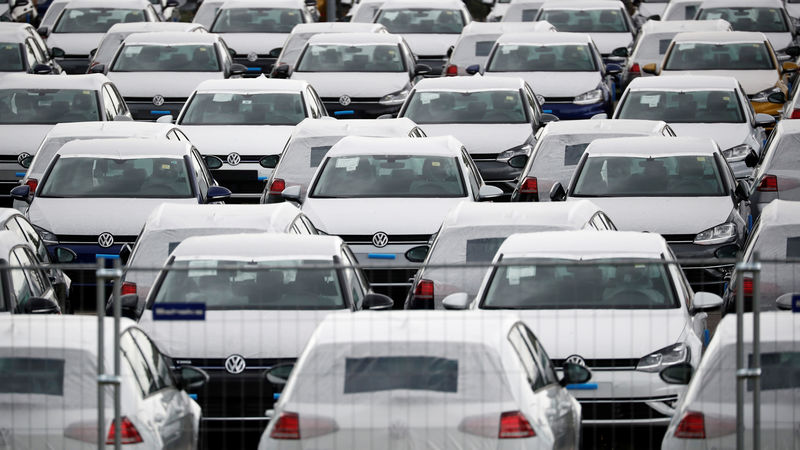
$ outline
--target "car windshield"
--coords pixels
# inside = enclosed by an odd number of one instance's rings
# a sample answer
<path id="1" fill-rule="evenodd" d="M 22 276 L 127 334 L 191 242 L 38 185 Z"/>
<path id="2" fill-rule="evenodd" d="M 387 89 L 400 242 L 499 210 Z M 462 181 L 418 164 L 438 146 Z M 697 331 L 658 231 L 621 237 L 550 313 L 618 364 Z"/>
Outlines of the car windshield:
<path id="1" fill-rule="evenodd" d="M 56 24 L 53 31 L 55 33 L 105 33 L 113 25 L 117 23 L 144 22 L 147 18 L 143 10 L 111 8 L 70 8 L 63 12 L 60 18 Z"/>
<path id="2" fill-rule="evenodd" d="M 484 309 L 663 309 L 679 307 L 666 267 L 662 264 L 615 263 L 609 260 L 597 260 L 597 264 L 582 264 L 574 260 L 544 259 L 504 260 L 505 265 L 495 268 L 480 307 Z"/>
<path id="3" fill-rule="evenodd" d="M 682 42 L 674 44 L 672 50 L 667 54 L 663 70 L 771 70 L 775 67 L 769 50 L 764 42 L 734 43 L 697 43 Z"/>
<path id="4" fill-rule="evenodd" d="M 194 196 L 184 160 L 180 158 L 142 158 L 116 159 L 97 157 L 61 157 L 55 163 L 47 176 L 41 189 L 41 197 L 96 198 L 190 198 Z"/>
<path id="5" fill-rule="evenodd" d="M 715 90 L 713 91 L 630 91 L 619 107 L 618 119 L 629 119 L 662 120 L 669 123 L 745 123 L 745 116 L 735 91 L 729 91 Z"/>
<path id="6" fill-rule="evenodd" d="M 390 33 L 417 34 L 460 34 L 464 26 L 464 20 L 460 11 L 452 9 L 410 9 L 396 10 L 380 10 L 375 22 L 385 26 Z"/>
<path id="7" fill-rule="evenodd" d="M 359 198 L 382 197 L 402 198 L 423 197 L 465 197 L 466 193 L 456 158 L 440 156 L 386 155 L 356 155 L 335 157 L 326 159 L 310 196 L 317 198 Z"/>
<path id="8" fill-rule="evenodd" d="M 231 8 L 221 10 L 213 24 L 210 31 L 216 33 L 290 33 L 295 26 L 304 22 L 301 10 L 285 8 Z"/>
<path id="9" fill-rule="evenodd" d="M 460 92 L 445 91 L 441 92 L 416 92 L 408 101 L 408 105 L 403 115 L 419 124 L 466 123 L 528 123 L 520 92 L 511 90 L 497 90 L 495 91 Z"/>
<path id="10" fill-rule="evenodd" d="M 726 192 L 714 157 L 707 155 L 687 155 L 683 156 L 651 157 L 601 156 L 589 157 L 581 168 L 571 195 L 575 197 L 677 197 L 726 196 Z"/>
<path id="11" fill-rule="evenodd" d="M 300 57 L 297 66 L 296 72 L 405 72 L 406 70 L 401 51 L 397 45 L 309 45 Z"/>
<path id="12" fill-rule="evenodd" d="M 21 47 L 18 43 L 8 42 L 0 42 L 0 71 L 5 72 L 25 71 Z"/>
<path id="13" fill-rule="evenodd" d="M 708 8 L 701 9 L 696 20 L 706 20 L 723 19 L 729 22 L 734 31 L 755 31 L 769 33 L 773 33 L 790 32 L 789 27 L 781 9 L 774 7 L 722 7 L 718 8 Z"/>
<path id="14" fill-rule="evenodd" d="M 300 93 L 258 93 L 248 94 L 228 92 L 219 93 L 199 93 L 193 96 L 186 108 L 186 112 L 182 118 L 180 124 L 186 125 L 296 125 L 306 117 L 303 101 Z"/>
<path id="15" fill-rule="evenodd" d="M 92 90 L 66 89 L 0 89 L 0 124 L 53 124 L 66 122 L 95 121 L 101 120 L 98 106 L 97 93 Z"/>
<path id="16" fill-rule="evenodd" d="M 133 44 L 125 45 L 118 55 L 111 69 L 114 72 L 217 72 L 221 71 L 214 46 L 207 44 L 178 44 L 172 45 Z"/>
<path id="17" fill-rule="evenodd" d="M 209 310 L 329 310 L 346 308 L 336 270 L 332 268 L 303 268 L 298 266 L 309 265 L 318 267 L 322 264 L 332 264 L 332 261 L 289 260 L 269 261 L 215 260 L 200 259 L 187 261 L 176 261 L 171 267 L 181 270 L 170 270 L 164 277 L 154 298 L 154 308 L 163 303 L 204 303 Z"/>
<path id="18" fill-rule="evenodd" d="M 543 21 L 547 21 L 553 25 L 558 31 L 563 32 L 604 33 L 612 33 L 629 32 L 629 28 L 623 14 L 622 10 L 612 9 L 591 9 L 587 10 L 567 9 L 548 9 L 541 11 L 538 20 Z"/>
<path id="19" fill-rule="evenodd" d="M 565 72 L 598 71 L 590 47 L 585 44 L 553 45 L 516 45 L 506 44 L 498 46 L 488 63 L 487 71 L 494 72 L 530 72 L 534 71 L 545 72 Z"/>

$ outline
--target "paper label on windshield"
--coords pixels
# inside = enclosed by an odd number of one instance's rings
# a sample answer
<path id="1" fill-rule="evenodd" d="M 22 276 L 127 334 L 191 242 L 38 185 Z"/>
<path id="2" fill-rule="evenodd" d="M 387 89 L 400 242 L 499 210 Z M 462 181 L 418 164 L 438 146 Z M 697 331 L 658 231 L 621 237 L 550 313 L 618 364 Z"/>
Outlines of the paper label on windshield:
<path id="1" fill-rule="evenodd" d="M 653 108 L 657 107 L 660 101 L 660 96 L 658 95 L 645 95 L 641 97 L 640 102 L 642 104 L 648 105 L 648 107 Z"/>
<path id="2" fill-rule="evenodd" d="M 680 43 L 679 45 L 678 43 L 679 50 L 683 51 L 684 50 L 691 50 L 695 48 L 695 44 L 693 43 Z"/>
<path id="3" fill-rule="evenodd" d="M 705 15 L 705 20 L 713 20 L 720 19 L 723 17 L 722 13 L 721 13 L 710 12 Z"/>
<path id="4" fill-rule="evenodd" d="M 527 278 L 535 276 L 536 271 L 536 267 L 508 267 L 507 278 L 510 285 L 519 285 L 521 278 Z"/>
<path id="5" fill-rule="evenodd" d="M 212 100 L 215 102 L 230 102 L 233 98 L 233 94 L 231 93 L 215 93 Z"/>
<path id="6" fill-rule="evenodd" d="M 345 168 L 347 172 L 354 171 L 357 166 L 359 161 L 359 157 L 354 157 L 350 158 L 338 158 L 336 161 L 336 168 Z"/>
<path id="7" fill-rule="evenodd" d="M 188 273 L 188 277 L 191 278 L 209 276 L 216 276 L 217 272 L 216 268 L 218 263 L 215 261 L 189 261 L 188 267 L 189 267 Z"/>
<path id="8" fill-rule="evenodd" d="M 436 100 L 440 97 L 440 94 L 436 93 L 429 93 L 425 92 L 419 94 L 420 96 L 420 100 L 422 104 L 429 104 L 431 101 Z"/>

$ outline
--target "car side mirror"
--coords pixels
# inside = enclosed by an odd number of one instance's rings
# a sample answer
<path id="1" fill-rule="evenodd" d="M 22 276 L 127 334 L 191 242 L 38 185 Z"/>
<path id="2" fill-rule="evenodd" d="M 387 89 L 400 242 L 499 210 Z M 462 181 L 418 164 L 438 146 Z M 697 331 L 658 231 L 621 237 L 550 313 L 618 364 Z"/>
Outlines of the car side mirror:
<path id="1" fill-rule="evenodd" d="M 290 76 L 290 66 L 286 64 L 280 64 L 274 71 L 272 78 L 285 79 L 289 78 Z"/>
<path id="2" fill-rule="evenodd" d="M 650 74 L 657 75 L 658 69 L 658 65 L 655 63 L 650 63 L 645 65 L 640 69 L 644 72 Z"/>
<path id="3" fill-rule="evenodd" d="M 750 191 L 749 186 L 745 180 L 739 180 L 736 185 L 734 192 L 735 197 L 740 201 L 745 201 L 749 199 L 750 195 Z"/>
<path id="4" fill-rule="evenodd" d="M 230 70 L 230 75 L 233 76 L 243 75 L 247 73 L 248 71 L 247 67 L 241 64 L 232 64 Z"/>
<path id="5" fill-rule="evenodd" d="M 31 297 L 21 304 L 21 313 L 26 314 L 34 314 L 38 315 L 45 314 L 60 314 L 61 310 L 57 302 L 49 298 L 37 297 Z"/>
<path id="6" fill-rule="evenodd" d="M 415 263 L 420 263 L 424 262 L 431 248 L 427 245 L 421 245 L 412 248 L 405 252 L 405 256 L 408 261 Z"/>
<path id="7" fill-rule="evenodd" d="M 467 293 L 461 292 L 448 295 L 443 300 L 443 307 L 448 310 L 467 310 L 470 304 L 470 299 Z"/>
<path id="8" fill-rule="evenodd" d="M 132 248 L 130 244 L 126 242 L 121 248 L 119 254 L 120 260 L 123 265 L 127 264 L 128 261 L 132 253 Z"/>
<path id="9" fill-rule="evenodd" d="M 282 47 L 277 47 L 279 48 L 274 48 L 268 52 L 268 56 L 271 58 L 278 58 L 280 55 L 282 51 Z"/>
<path id="10" fill-rule="evenodd" d="M 165 115 L 163 115 L 156 119 L 156 123 L 173 123 L 174 119 L 173 115 L 169 114 Z"/>
<path id="11" fill-rule="evenodd" d="M 762 113 L 757 113 L 755 116 L 755 127 L 764 127 L 771 126 L 775 124 L 775 118 L 768 114 Z"/>
<path id="12" fill-rule="evenodd" d="M 139 309 L 139 294 L 126 294 L 119 297 L 121 312 L 121 316 L 135 321 L 139 319 L 141 312 Z M 111 316 L 114 314 L 114 305 L 113 300 L 108 303 L 106 309 L 106 315 Z"/>
<path id="13" fill-rule="evenodd" d="M 176 0 L 167 0 L 166 4 L 164 5 L 168 8 L 172 8 L 179 7 L 180 5 L 180 3 Z"/>
<path id="14" fill-rule="evenodd" d="M 50 49 L 50 54 L 51 58 L 60 58 L 65 56 L 66 54 L 64 50 L 58 47 L 55 47 Z"/>
<path id="15" fill-rule="evenodd" d="M 206 203 L 216 202 L 223 201 L 229 199 L 231 195 L 231 191 L 225 187 L 217 186 L 209 186 L 206 196 Z"/>
<path id="16" fill-rule="evenodd" d="M 542 121 L 543 123 L 547 123 L 559 121 L 559 119 L 556 115 L 549 113 L 543 113 L 541 117 L 542 117 Z"/>
<path id="17" fill-rule="evenodd" d="M 213 170 L 221 168 L 224 164 L 221 158 L 211 155 L 207 155 L 203 157 L 205 162 L 208 169 Z"/>
<path id="18" fill-rule="evenodd" d="M 106 68 L 105 64 L 96 64 L 90 68 L 88 72 L 92 74 L 104 74 L 106 70 Z"/>
<path id="19" fill-rule="evenodd" d="M 622 68 L 619 64 L 611 63 L 606 65 L 606 73 L 610 75 L 615 75 L 621 73 L 623 69 Z"/>
<path id="20" fill-rule="evenodd" d="M 49 28 L 47 27 L 39 27 L 37 30 L 37 32 L 40 36 L 45 37 L 47 37 L 49 33 Z"/>
<path id="21" fill-rule="evenodd" d="M 503 191 L 498 187 L 490 185 L 484 185 L 480 187 L 479 194 L 479 199 L 480 201 L 495 199 L 503 195 Z"/>
<path id="22" fill-rule="evenodd" d="M 474 64 L 476 65 L 471 65 L 469 66 L 465 69 L 466 73 L 470 75 L 474 75 L 480 72 L 480 65 Z"/>
<path id="23" fill-rule="evenodd" d="M 744 160 L 746 166 L 751 168 L 756 166 L 758 164 L 759 160 L 759 156 L 755 151 L 751 149 L 746 156 Z"/>
<path id="24" fill-rule="evenodd" d="M 563 376 L 559 381 L 559 385 L 564 386 L 575 384 L 580 384 L 588 382 L 591 378 L 592 375 L 589 369 L 579 364 L 567 362 L 563 366 Z"/>
<path id="25" fill-rule="evenodd" d="M 784 49 L 783 52 L 784 53 L 788 55 L 796 58 L 796 57 L 800 56 L 800 46 L 789 46 Z"/>
<path id="26" fill-rule="evenodd" d="M 786 97 L 784 93 L 782 92 L 775 92 L 773 93 L 768 95 L 767 98 L 768 102 L 776 104 L 782 104 L 786 102 Z"/>
<path id="27" fill-rule="evenodd" d="M 268 382 L 282 388 L 287 383 L 295 364 L 293 363 L 280 363 L 274 366 L 273 366 L 265 371 L 264 375 Z"/>
<path id="28" fill-rule="evenodd" d="M 658 373 L 661 380 L 668 384 L 682 385 L 686 385 L 690 382 L 693 372 L 691 364 L 684 362 L 685 363 L 674 364 L 663 369 Z"/>
<path id="29" fill-rule="evenodd" d="M 566 192 L 561 183 L 557 181 L 551 188 L 549 194 L 550 200 L 555 202 L 556 201 L 566 201 Z"/>
<path id="30" fill-rule="evenodd" d="M 20 160 L 19 163 L 22 167 L 28 169 L 31 165 L 34 157 L 33 155 L 29 155 Z"/>
<path id="31" fill-rule="evenodd" d="M 620 47 L 614 49 L 611 54 L 612 56 L 621 57 L 630 57 L 629 52 L 627 47 Z"/>
<path id="32" fill-rule="evenodd" d="M 393 308 L 394 303 L 392 299 L 386 295 L 374 293 L 368 293 L 364 298 L 362 302 L 362 309 L 367 310 L 389 310 Z"/>
<path id="33" fill-rule="evenodd" d="M 77 260 L 77 254 L 72 250 L 68 248 L 62 247 L 56 247 L 55 252 L 54 250 L 55 259 L 57 263 L 71 263 Z"/>
<path id="34" fill-rule="evenodd" d="M 193 366 L 188 365 L 186 366 L 182 366 L 177 370 L 178 385 L 179 389 L 192 391 L 202 388 L 210 379 L 209 375 L 203 370 Z"/>
<path id="35" fill-rule="evenodd" d="M 708 292 L 696 292 L 692 300 L 692 309 L 695 311 L 705 311 L 719 307 L 723 304 L 723 299 L 719 296 L 715 294 Z"/>
<path id="36" fill-rule="evenodd" d="M 800 67 L 796 63 L 789 61 L 785 62 L 783 62 L 782 67 L 782 72 L 785 73 L 792 73 L 797 72 Z"/>
<path id="37" fill-rule="evenodd" d="M 263 157 L 259 161 L 259 165 L 264 168 L 270 169 L 274 169 L 278 164 L 280 159 L 280 155 L 268 155 Z"/>
<path id="38" fill-rule="evenodd" d="M 53 72 L 52 67 L 46 64 L 43 64 L 39 63 L 34 65 L 32 69 L 32 73 L 39 75 L 43 75 L 50 74 Z"/>
<path id="39" fill-rule="evenodd" d="M 22 185 L 13 188 L 10 192 L 10 196 L 15 200 L 19 200 L 30 204 L 32 200 L 31 195 L 30 187 L 27 185 Z"/>
<path id="40" fill-rule="evenodd" d="M 432 70 L 430 66 L 423 64 L 416 64 L 414 68 L 414 76 L 422 76 L 431 73 Z"/>
<path id="41" fill-rule="evenodd" d="M 90 50 L 89 55 L 90 59 L 94 57 L 96 54 L 98 49 L 97 48 L 93 48 L 95 49 Z"/>
<path id="42" fill-rule="evenodd" d="M 290 186 L 285 188 L 281 193 L 284 200 L 291 201 L 297 203 L 301 203 L 301 190 L 300 186 Z"/>
<path id="43" fill-rule="evenodd" d="M 520 169 L 524 168 L 527 163 L 529 158 L 528 155 L 516 155 L 508 160 L 507 164 L 513 168 Z"/>

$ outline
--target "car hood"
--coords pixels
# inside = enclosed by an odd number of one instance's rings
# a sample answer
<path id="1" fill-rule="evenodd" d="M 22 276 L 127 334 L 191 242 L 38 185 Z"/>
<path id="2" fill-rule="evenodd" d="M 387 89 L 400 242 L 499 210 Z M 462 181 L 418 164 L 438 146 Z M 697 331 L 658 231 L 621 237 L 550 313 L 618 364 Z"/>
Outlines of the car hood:
<path id="1" fill-rule="evenodd" d="M 620 309 L 613 310 L 591 309 L 548 310 L 525 310 L 517 312 L 520 318 L 536 335 L 551 358 L 564 359 L 571 355 L 578 355 L 586 359 L 616 359 L 641 358 L 655 351 L 678 342 L 687 325 L 685 316 L 682 308 L 668 309 L 638 310 Z"/>
<path id="2" fill-rule="evenodd" d="M 487 76 L 519 77 L 525 80 L 531 87 L 535 93 L 542 96 L 546 99 L 556 97 L 573 97 L 583 93 L 597 88 L 601 81 L 601 77 L 599 72 L 500 72 L 494 73 L 488 72 Z"/>
<path id="3" fill-rule="evenodd" d="M 701 137 L 714 139 L 723 150 L 746 142 L 749 133 L 751 129 L 748 123 L 740 123 L 736 124 L 726 123 L 669 123 L 670 127 L 675 131 L 676 135 L 683 137 Z"/>
<path id="4" fill-rule="evenodd" d="M 747 95 L 751 95 L 770 88 L 774 86 L 778 80 L 776 71 L 772 69 L 767 70 L 718 70 L 676 71 L 662 71 L 660 75 L 697 75 L 720 76 L 728 76 L 736 78 L 739 82 Z"/>
<path id="5" fill-rule="evenodd" d="M 114 83 L 123 97 L 152 97 L 156 95 L 161 95 L 166 98 L 188 98 L 199 84 L 203 81 L 213 79 L 224 79 L 223 72 L 109 72 L 108 76 Z"/>
<path id="6" fill-rule="evenodd" d="M 621 47 L 628 47 L 631 43 L 633 39 L 632 35 L 627 32 L 622 33 L 589 33 L 596 46 L 602 55 L 608 55 L 615 49 Z"/>
<path id="7" fill-rule="evenodd" d="M 35 154 L 44 137 L 52 129 L 54 125 L 48 124 L 37 124 L 31 125 L 15 124 L 0 125 L 0 136 L 3 136 L 3 142 L 2 154 L 15 156 L 23 152 L 31 154 Z"/>
<path id="8" fill-rule="evenodd" d="M 417 57 L 424 56 L 445 56 L 449 47 L 455 44 L 460 35 L 458 34 L 401 34 L 406 41 L 412 51 Z"/>
<path id="9" fill-rule="evenodd" d="M 325 98 L 337 98 L 345 94 L 353 98 L 380 98 L 388 94 L 402 90 L 409 82 L 409 76 L 407 72 L 391 73 L 375 73 L 363 72 L 338 74 L 329 72 L 315 73 L 302 72 L 293 74 L 291 78 L 297 80 L 304 80 L 312 84 L 320 97 Z"/>
<path id="10" fill-rule="evenodd" d="M 256 154 L 256 155 L 277 154 L 281 153 L 295 126 L 268 125 L 264 126 L 250 125 L 218 125 L 214 126 L 204 125 L 196 126 L 180 126 L 181 129 L 203 155 L 213 154 L 218 155 L 226 155 L 233 152 L 245 155 Z"/>
<path id="11" fill-rule="evenodd" d="M 777 32 L 773 33 L 764 33 L 764 34 L 770 42 L 770 43 L 775 50 L 780 50 L 792 45 L 793 37 L 790 32 Z"/>
<path id="12" fill-rule="evenodd" d="M 221 35 L 230 49 L 234 50 L 237 55 L 246 55 L 252 52 L 263 55 L 268 53 L 273 49 L 282 47 L 288 35 L 285 33 L 225 33 Z"/>
<path id="13" fill-rule="evenodd" d="M 105 199 L 89 198 L 48 198 L 36 197 L 29 208 L 28 215 L 30 221 L 39 226 L 58 235 L 90 235 L 108 232 L 114 235 L 137 236 L 147 218 L 154 209 L 164 202 L 177 203 L 196 204 L 198 199 L 132 199 L 110 198 Z"/>
<path id="14" fill-rule="evenodd" d="M 60 48 L 65 51 L 66 55 L 85 56 L 89 55 L 90 51 L 97 48 L 104 35 L 103 33 L 52 33 L 47 39 L 47 44 L 49 48 Z"/>
<path id="15" fill-rule="evenodd" d="M 318 229 L 332 235 L 370 235 L 382 231 L 388 234 L 431 234 L 436 233 L 449 210 L 458 203 L 466 200 L 466 198 L 373 198 L 323 199 L 307 198 L 302 208 L 304 213 L 308 216 Z"/>
<path id="16" fill-rule="evenodd" d="M 531 137 L 533 130 L 529 123 L 523 124 L 426 124 L 420 126 L 428 136 L 441 136 L 452 135 L 462 142 L 470 153 L 498 153 L 523 144 Z"/>
<path id="17" fill-rule="evenodd" d="M 620 231 L 644 231 L 665 234 L 694 234 L 723 223 L 729 218 L 733 207 L 731 197 L 631 197 L 613 198 L 593 197 L 589 199 L 599 208 L 606 213 Z"/>
<path id="18" fill-rule="evenodd" d="M 336 311 L 311 311 L 307 310 L 289 311 L 236 310 L 226 311 L 206 311 L 205 321 L 152 321 L 152 310 L 145 310 L 139 324 L 159 346 L 163 352 L 172 357 L 189 358 L 226 358 L 234 354 L 242 355 L 245 359 L 256 358 L 298 358 L 317 325 L 328 315 Z"/>

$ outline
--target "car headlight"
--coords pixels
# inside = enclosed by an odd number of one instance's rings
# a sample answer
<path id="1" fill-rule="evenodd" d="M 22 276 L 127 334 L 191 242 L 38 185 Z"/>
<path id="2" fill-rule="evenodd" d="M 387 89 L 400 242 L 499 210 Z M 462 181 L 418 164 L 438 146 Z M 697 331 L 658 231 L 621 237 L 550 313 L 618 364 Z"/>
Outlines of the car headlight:
<path id="1" fill-rule="evenodd" d="M 729 222 L 727 222 L 705 230 L 697 234 L 694 240 L 694 244 L 705 245 L 710 245 L 727 242 L 732 240 L 737 236 L 736 224 Z"/>
<path id="2" fill-rule="evenodd" d="M 742 144 L 723 150 L 722 153 L 725 158 L 728 162 L 734 162 L 743 161 L 752 150 L 752 148 L 747 144 Z"/>
<path id="3" fill-rule="evenodd" d="M 641 358 L 636 365 L 636 370 L 646 372 L 658 372 L 665 367 L 689 361 L 690 357 L 690 349 L 683 343 L 678 343 L 663 348 Z"/>
<path id="4" fill-rule="evenodd" d="M 533 147 L 528 143 L 518 146 L 512 148 L 499 153 L 496 159 L 499 162 L 506 162 L 512 158 L 518 155 L 529 155 Z"/>
<path id="5" fill-rule="evenodd" d="M 37 232 L 45 243 L 47 245 L 58 244 L 58 237 L 53 233 L 45 229 L 38 226 L 32 224 L 33 227 Z"/>
<path id="6" fill-rule="evenodd" d="M 410 87 L 407 87 L 402 90 L 389 94 L 383 97 L 379 100 L 379 104 L 386 106 L 393 106 L 402 105 L 405 101 L 410 91 Z"/>
<path id="7" fill-rule="evenodd" d="M 768 99 L 769 95 L 774 94 L 772 93 L 782 92 L 780 88 L 776 86 L 759 92 L 748 97 L 751 102 L 760 102 L 765 103 L 769 101 Z"/>
<path id="8" fill-rule="evenodd" d="M 581 94 L 577 96 L 573 99 L 573 104 L 583 105 L 596 103 L 602 101 L 604 98 L 603 91 L 599 88 Z"/>

